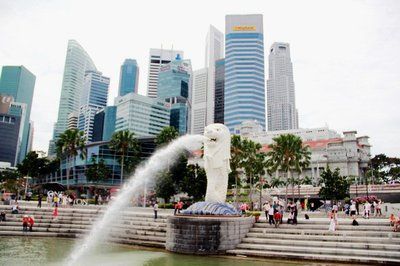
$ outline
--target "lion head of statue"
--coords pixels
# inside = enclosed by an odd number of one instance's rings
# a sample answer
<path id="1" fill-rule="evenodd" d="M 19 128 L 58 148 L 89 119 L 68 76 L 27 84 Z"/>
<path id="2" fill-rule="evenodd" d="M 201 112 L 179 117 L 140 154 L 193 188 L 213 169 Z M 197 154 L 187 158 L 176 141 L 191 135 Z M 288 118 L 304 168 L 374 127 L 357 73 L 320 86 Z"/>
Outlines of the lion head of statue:
<path id="1" fill-rule="evenodd" d="M 215 124 L 211 124 L 206 127 L 205 126 L 204 135 L 205 136 L 204 145 L 205 167 L 209 166 L 213 168 L 218 168 L 223 166 L 223 164 L 226 164 L 226 160 L 230 160 L 230 147 L 231 139 L 229 130 L 226 126 L 222 124 L 217 123 Z"/>

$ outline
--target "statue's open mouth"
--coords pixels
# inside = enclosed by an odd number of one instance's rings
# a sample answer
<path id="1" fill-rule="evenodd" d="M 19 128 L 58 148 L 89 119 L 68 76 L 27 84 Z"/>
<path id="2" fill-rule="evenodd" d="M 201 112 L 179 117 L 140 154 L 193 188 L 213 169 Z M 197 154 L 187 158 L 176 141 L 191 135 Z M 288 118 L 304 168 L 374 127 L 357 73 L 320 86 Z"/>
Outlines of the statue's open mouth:
<path id="1" fill-rule="evenodd" d="M 218 140 L 215 138 L 210 138 L 211 143 L 212 142 L 216 142 Z"/>

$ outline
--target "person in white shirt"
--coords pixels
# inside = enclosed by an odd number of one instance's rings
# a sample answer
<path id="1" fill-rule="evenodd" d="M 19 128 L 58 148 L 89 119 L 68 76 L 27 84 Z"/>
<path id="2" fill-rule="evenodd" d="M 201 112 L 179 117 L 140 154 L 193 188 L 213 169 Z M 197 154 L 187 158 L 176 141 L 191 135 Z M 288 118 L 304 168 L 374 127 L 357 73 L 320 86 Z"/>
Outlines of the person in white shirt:
<path id="1" fill-rule="evenodd" d="M 371 203 L 370 205 L 369 201 L 366 201 L 365 205 L 364 203 L 364 212 L 365 218 L 369 219 L 369 217 L 371 210 Z"/>
<path id="2" fill-rule="evenodd" d="M 157 219 L 158 205 L 157 200 L 153 206 L 154 214 L 154 219 L 156 220 Z"/>
<path id="3" fill-rule="evenodd" d="M 356 204 L 353 200 L 350 207 L 350 214 L 353 219 L 354 219 L 354 218 L 356 214 Z"/>
<path id="4" fill-rule="evenodd" d="M 268 211 L 268 215 L 269 223 L 270 225 L 275 224 L 274 217 L 274 208 L 271 206 Z"/>
<path id="5" fill-rule="evenodd" d="M 270 202 L 265 202 L 263 206 L 263 209 L 265 213 L 266 219 L 267 222 L 269 220 L 268 213 L 268 212 L 271 207 L 269 203 Z"/>

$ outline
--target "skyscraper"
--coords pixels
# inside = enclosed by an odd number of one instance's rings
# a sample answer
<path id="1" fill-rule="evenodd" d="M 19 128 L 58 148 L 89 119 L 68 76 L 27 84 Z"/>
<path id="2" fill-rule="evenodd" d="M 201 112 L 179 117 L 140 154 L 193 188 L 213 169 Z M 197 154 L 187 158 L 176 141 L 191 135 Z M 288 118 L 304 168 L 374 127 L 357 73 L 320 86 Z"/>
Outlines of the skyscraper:
<path id="1" fill-rule="evenodd" d="M 61 93 L 58 114 L 57 122 L 56 122 L 53 134 L 53 139 L 49 143 L 54 144 L 57 140 L 59 135 L 63 133 L 68 127 L 68 115 L 73 112 L 79 112 L 82 91 L 84 90 L 85 72 L 89 70 L 96 70 L 95 66 L 88 54 L 76 40 L 69 40 L 68 43 L 66 59 L 64 69 Z M 49 145 L 49 155 L 53 155 L 55 151 L 50 149 L 55 145 Z"/>
<path id="2" fill-rule="evenodd" d="M 133 93 L 138 93 L 139 73 L 139 68 L 137 63 L 135 59 L 125 59 L 125 60 L 120 70 L 119 91 L 119 96 L 122 96 L 128 93 L 135 92 Z"/>
<path id="3" fill-rule="evenodd" d="M 21 146 L 22 138 L 24 130 L 24 125 L 23 121 L 25 121 L 26 111 L 27 104 L 23 103 L 15 103 L 12 96 L 0 96 L 0 153 L 0 162 L 8 162 L 11 166 L 15 166 L 18 162 Z"/>
<path id="4" fill-rule="evenodd" d="M 208 124 L 214 123 L 215 93 L 215 61 L 220 59 L 224 57 L 224 36 L 222 32 L 221 32 L 212 25 L 210 25 L 206 38 L 205 66 L 208 69 L 207 74 L 208 78 L 207 81 L 207 93 L 206 97 L 207 105 L 206 120 L 205 125 L 210 125 Z"/>
<path id="5" fill-rule="evenodd" d="M 92 137 L 92 141 L 109 141 L 114 133 L 115 132 L 116 116 L 117 107 L 115 106 L 106 106 L 106 107 L 96 113 L 94 117 L 93 133 Z"/>
<path id="6" fill-rule="evenodd" d="M 264 68 L 263 16 L 261 15 L 226 15 L 226 40 L 225 49 L 226 53 L 225 60 L 225 89 L 224 96 L 225 100 L 224 113 L 224 121 L 226 126 L 233 132 L 236 125 L 246 120 L 257 120 L 265 130 L 265 91 Z"/>
<path id="7" fill-rule="evenodd" d="M 81 98 L 81 104 L 79 113 L 78 118 L 78 130 L 84 131 L 84 135 L 89 143 L 92 141 L 93 126 L 95 114 L 106 106 L 108 97 L 108 91 L 110 80 L 108 77 L 104 77 L 101 72 L 97 71 L 89 70 L 91 71 L 86 71 L 84 85 L 84 89 Z"/>
<path id="8" fill-rule="evenodd" d="M 14 97 L 14 102 L 18 103 L 22 103 L 26 105 L 26 109 L 24 119 L 22 119 L 20 123 L 23 125 L 21 142 L 18 157 L 18 162 L 22 161 L 25 157 L 25 156 L 29 151 L 29 138 L 30 120 L 30 116 L 34 91 L 36 77 L 27 69 L 23 66 L 4 66 L 2 70 L 0 82 L 0 95 L 6 96 L 6 95 Z"/>
<path id="9" fill-rule="evenodd" d="M 170 125 L 175 127 L 181 135 L 186 134 L 190 129 L 190 123 L 191 85 L 191 80 L 192 72 L 190 60 L 182 60 L 178 55 L 176 59 L 167 65 L 161 67 L 159 76 L 158 89 L 158 98 L 163 100 L 171 105 L 171 110 Z"/>
<path id="10" fill-rule="evenodd" d="M 288 43 L 275 42 L 271 47 L 269 57 L 269 74 L 267 82 L 267 104 L 268 126 L 269 131 L 297 129 L 298 125 L 297 111 L 295 103 L 295 93 L 292 64 L 290 56 L 290 47 Z"/>
<path id="11" fill-rule="evenodd" d="M 162 100 L 152 98 L 134 93 L 130 93 L 123 96 L 115 98 L 116 114 L 115 131 L 129 130 L 135 133 L 138 137 L 145 136 L 157 136 L 162 130 L 162 129 L 170 124 L 170 109 L 167 104 Z"/>
<path id="12" fill-rule="evenodd" d="M 204 68 L 199 70 L 193 71 L 193 84 L 192 103 L 191 128 L 190 132 L 193 134 L 203 134 L 206 123 L 206 119 L 207 111 L 211 111 L 207 107 L 207 89 L 208 81 L 207 77 L 208 72 L 208 68 Z"/>
<path id="13" fill-rule="evenodd" d="M 172 50 L 156 49 L 150 49 L 149 61 L 148 80 L 147 96 L 153 98 L 157 98 L 157 93 L 158 83 L 160 68 L 165 65 L 170 63 L 173 59 L 174 60 L 179 54 L 182 59 L 184 55 L 182 51 Z"/>
<path id="14" fill-rule="evenodd" d="M 220 123 L 224 124 L 224 99 L 225 77 L 225 59 L 220 59 L 215 62 L 215 88 L 214 107 L 215 105 L 214 112 L 214 123 Z"/>

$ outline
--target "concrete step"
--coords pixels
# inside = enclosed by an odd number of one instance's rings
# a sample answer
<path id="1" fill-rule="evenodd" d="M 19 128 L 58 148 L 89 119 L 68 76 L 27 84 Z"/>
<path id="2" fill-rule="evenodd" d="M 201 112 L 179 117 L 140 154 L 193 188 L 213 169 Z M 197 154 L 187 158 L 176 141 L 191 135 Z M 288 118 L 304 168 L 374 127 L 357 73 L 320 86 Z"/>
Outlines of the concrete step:
<path id="1" fill-rule="evenodd" d="M 247 244 L 270 245 L 292 246 L 315 247 L 340 248 L 356 249 L 371 250 L 396 251 L 400 251 L 400 245 L 395 243 L 389 244 L 378 243 L 348 242 L 319 241 L 313 241 L 308 239 L 304 240 L 283 239 L 263 238 L 252 238 L 248 237 L 243 239 L 242 244 Z"/>
<path id="2" fill-rule="evenodd" d="M 390 258 L 371 257 L 365 256 L 342 256 L 323 254 L 316 254 L 311 252 L 301 253 L 296 253 L 285 251 L 278 251 L 280 252 L 273 251 L 255 250 L 237 249 L 232 250 L 228 250 L 227 253 L 234 255 L 249 256 L 262 257 L 278 259 L 279 258 L 285 259 L 300 260 L 320 261 L 329 262 L 344 262 L 359 263 L 363 264 L 367 263 L 372 264 L 384 264 L 399 265 L 400 259 Z"/>
<path id="3" fill-rule="evenodd" d="M 158 248 L 165 248 L 165 240 L 164 242 L 160 242 L 156 241 L 157 242 L 152 241 L 148 241 L 135 239 L 125 238 L 115 238 L 111 237 L 110 239 L 109 237 L 109 241 L 116 243 L 123 244 L 131 245 L 142 246 Z"/>
<path id="4" fill-rule="evenodd" d="M 295 230 L 297 229 L 274 228 L 275 227 L 267 228 L 251 228 L 249 232 L 254 233 L 261 233 L 274 235 L 289 234 L 294 234 L 307 236 L 308 235 L 337 235 L 350 236 L 373 237 L 385 237 L 400 238 L 400 234 L 396 234 L 391 231 L 386 232 L 364 231 L 351 231 L 341 230 L 339 224 L 339 230 L 332 232 L 328 230 L 328 225 L 325 230 L 309 230 L 303 229 Z"/>
<path id="5" fill-rule="evenodd" d="M 364 237 L 354 236 L 332 235 L 309 235 L 305 236 L 300 234 L 282 234 L 277 237 L 274 235 L 272 235 L 275 239 L 300 240 L 316 241 L 333 242 L 344 242 L 367 243 L 383 243 L 400 245 L 400 238 L 376 237 Z M 249 232 L 244 239 L 249 238 L 271 239 L 271 235 L 267 234 L 261 233 L 255 233 Z"/>
<path id="6" fill-rule="evenodd" d="M 388 220 L 387 218 L 383 219 L 375 219 L 377 218 L 369 219 L 357 218 L 357 222 L 358 221 L 360 225 L 366 225 L 364 226 L 371 225 L 388 225 Z M 314 219 L 308 219 L 310 220 L 304 219 L 298 219 L 298 225 L 308 224 L 317 225 L 324 225 L 329 224 L 330 220 L 329 218 L 318 218 Z M 351 218 L 339 218 L 338 220 L 339 224 L 351 224 L 352 220 Z M 262 220 L 256 223 L 261 225 L 266 224 L 270 225 L 269 224 L 265 219 L 262 219 Z M 287 224 L 287 220 L 285 217 L 283 220 L 283 224 Z"/>
<path id="7" fill-rule="evenodd" d="M 339 223 L 338 226 L 342 232 L 342 230 L 359 231 L 390 231 L 392 230 L 389 224 L 390 223 L 379 225 L 363 225 L 355 226 L 351 225 L 351 222 L 347 223 Z M 278 229 L 291 229 L 295 230 L 304 229 L 310 229 L 323 230 L 330 226 L 328 225 L 330 224 L 300 224 L 296 225 L 288 224 L 280 224 Z M 270 225 L 265 223 L 257 223 L 253 226 L 256 228 L 275 228 L 274 225 Z"/>
<path id="8" fill-rule="evenodd" d="M 0 230 L 0 236 L 20 236 L 39 237 L 57 237 L 70 238 L 74 238 L 82 236 L 81 234 L 69 233 L 46 232 L 40 232 L 36 231 L 30 232 L 23 232 L 22 230 L 18 231 L 4 231 Z"/>
<path id="9" fill-rule="evenodd" d="M 134 232 L 127 232 L 119 230 L 111 230 L 109 236 L 112 238 L 127 239 L 134 240 L 149 241 L 154 242 L 158 242 L 165 243 L 166 239 L 166 237 L 164 236 L 157 236 L 145 235 L 137 234 Z"/>
<path id="10" fill-rule="evenodd" d="M 308 246 L 299 246 L 291 245 L 287 246 L 277 245 L 254 244 L 242 243 L 235 248 L 240 249 L 261 250 L 272 251 L 277 251 L 282 252 L 289 251 L 293 253 L 306 253 L 311 252 L 315 254 L 327 254 L 336 255 L 343 256 L 341 255 L 348 256 L 368 256 L 388 258 L 396 258 L 400 259 L 400 252 L 396 251 L 374 250 L 351 249 L 343 248 L 316 247 L 312 247 L 312 249 Z"/>

